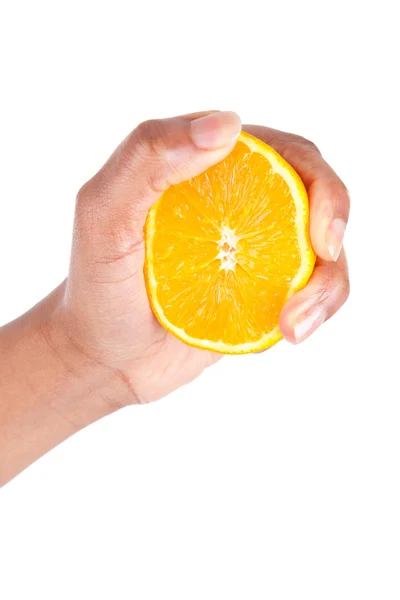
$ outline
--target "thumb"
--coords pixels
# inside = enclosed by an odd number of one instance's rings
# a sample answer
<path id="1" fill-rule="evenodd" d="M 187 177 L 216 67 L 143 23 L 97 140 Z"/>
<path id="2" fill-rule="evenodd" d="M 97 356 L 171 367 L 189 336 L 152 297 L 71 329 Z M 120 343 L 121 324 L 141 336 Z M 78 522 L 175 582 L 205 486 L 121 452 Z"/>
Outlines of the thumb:
<path id="1" fill-rule="evenodd" d="M 79 249 L 91 263 L 116 260 L 142 244 L 144 223 L 150 207 L 168 187 L 194 177 L 226 157 L 232 149 L 241 131 L 241 123 L 237 114 L 232 112 L 210 112 L 159 120 L 153 120 L 142 123 L 126 138 L 96 175 L 84 185 L 78 194 L 75 229 L 77 234 L 75 242 L 79 244 Z"/>

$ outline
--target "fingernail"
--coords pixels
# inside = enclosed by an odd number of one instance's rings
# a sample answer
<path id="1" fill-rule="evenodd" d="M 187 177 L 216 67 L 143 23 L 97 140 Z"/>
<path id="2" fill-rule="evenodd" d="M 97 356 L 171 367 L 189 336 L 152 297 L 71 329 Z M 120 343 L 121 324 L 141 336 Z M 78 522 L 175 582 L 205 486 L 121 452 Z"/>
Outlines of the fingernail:
<path id="1" fill-rule="evenodd" d="M 216 112 L 194 120 L 190 124 L 190 131 L 193 143 L 200 149 L 210 150 L 219 148 L 233 144 L 241 133 L 241 122 L 239 117 L 236 113 L 227 111 Z"/>
<path id="2" fill-rule="evenodd" d="M 312 309 L 307 311 L 299 316 L 296 320 L 294 327 L 294 335 L 296 343 L 298 343 L 304 340 L 320 326 L 325 320 L 326 316 L 324 308 L 320 306 L 317 306 Z"/>
<path id="3" fill-rule="evenodd" d="M 326 235 L 326 241 L 328 249 L 333 261 L 337 260 L 340 254 L 342 248 L 344 235 L 346 228 L 346 222 L 340 218 L 335 218 L 331 223 L 328 228 Z"/>

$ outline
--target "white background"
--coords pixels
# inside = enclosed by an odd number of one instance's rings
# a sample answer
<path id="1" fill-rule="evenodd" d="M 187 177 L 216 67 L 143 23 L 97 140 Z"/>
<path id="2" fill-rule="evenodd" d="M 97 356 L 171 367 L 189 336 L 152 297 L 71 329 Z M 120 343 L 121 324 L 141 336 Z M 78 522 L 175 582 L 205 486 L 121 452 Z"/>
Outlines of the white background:
<path id="1" fill-rule="evenodd" d="M 0 595 L 3 600 L 41 599 L 216 599 L 397 600 L 400 596 L 400 398 L 398 377 L 399 173 L 398 35 L 394 2 L 247 2 L 242 3 L 192 2 L 13 2 L 1 4 L 0 25 L 1 92 L 0 97 L 0 260 L 1 264 L 0 321 L 4 323 L 24 312 L 64 278 L 67 270 L 75 194 L 82 183 L 95 172 L 127 132 L 144 119 L 214 108 L 238 111 L 244 122 L 260 123 L 301 134 L 315 141 L 350 189 L 353 205 L 346 241 L 352 277 L 352 294 L 344 309 L 309 340 L 297 348 L 283 342 L 261 355 L 226 358 L 193 384 L 150 406 L 129 408 L 87 428 L 36 463 L 0 491 Z"/>

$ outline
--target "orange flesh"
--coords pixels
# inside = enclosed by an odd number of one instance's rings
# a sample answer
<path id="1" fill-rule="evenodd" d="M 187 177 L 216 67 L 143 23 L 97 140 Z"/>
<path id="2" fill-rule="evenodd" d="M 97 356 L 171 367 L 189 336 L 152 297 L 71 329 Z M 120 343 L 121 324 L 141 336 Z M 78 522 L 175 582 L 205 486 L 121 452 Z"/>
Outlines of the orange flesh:
<path id="1" fill-rule="evenodd" d="M 296 226 L 296 208 L 287 183 L 279 174 L 273 173 L 269 161 L 258 152 L 251 152 L 245 143 L 239 141 L 232 152 L 225 160 L 193 179 L 170 188 L 163 194 L 158 204 L 155 220 L 155 234 L 152 241 L 154 278 L 157 282 L 157 299 L 167 320 L 193 338 L 215 342 L 221 341 L 232 346 L 246 342 L 255 342 L 277 326 L 281 310 L 288 296 L 291 283 L 300 267 L 301 259 Z"/>

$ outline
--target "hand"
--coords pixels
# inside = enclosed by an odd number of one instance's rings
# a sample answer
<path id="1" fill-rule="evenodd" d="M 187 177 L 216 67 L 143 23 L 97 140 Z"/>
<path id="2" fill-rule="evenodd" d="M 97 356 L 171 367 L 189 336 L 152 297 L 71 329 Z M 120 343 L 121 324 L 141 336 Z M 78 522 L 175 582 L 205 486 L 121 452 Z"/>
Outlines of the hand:
<path id="1" fill-rule="evenodd" d="M 72 434 L 92 422 L 127 404 L 154 400 L 193 379 L 221 356 L 187 346 L 164 330 L 153 315 L 148 302 L 143 275 L 144 250 L 143 229 L 148 209 L 168 186 L 195 176 L 225 157 L 232 149 L 241 129 L 240 119 L 233 113 L 212 112 L 144 123 L 126 138 L 99 172 L 78 193 L 69 277 L 54 292 L 22 317 L 0 329 L 0 486 L 39 457 Z M 340 308 L 348 295 L 348 277 L 345 257 L 341 247 L 349 206 L 348 194 L 343 184 L 323 159 L 313 144 L 302 138 L 262 127 L 248 126 L 247 130 L 276 148 L 299 173 L 308 189 L 311 212 L 311 239 L 318 258 L 315 270 L 307 286 L 288 301 L 281 314 L 280 325 L 283 335 L 291 342 L 300 342 Z"/>
<path id="2" fill-rule="evenodd" d="M 60 324 L 79 352 L 116 375 L 125 383 L 129 402 L 148 402 L 164 395 L 194 378 L 218 359 L 219 355 L 187 346 L 167 332 L 154 317 L 148 303 L 143 276 L 144 247 L 143 242 L 143 229 L 148 209 L 165 189 L 200 173 L 226 156 L 231 150 L 240 132 L 240 119 L 233 113 L 214 112 L 197 114 L 143 123 L 124 140 L 101 170 L 78 193 L 70 273 L 60 292 L 55 321 Z M 311 239 L 318 258 L 315 271 L 307 287 L 290 299 L 282 311 L 280 325 L 283 335 L 291 342 L 301 341 L 338 310 L 348 296 L 348 277 L 345 257 L 341 247 L 349 209 L 349 198 L 345 187 L 311 142 L 297 136 L 258 126 L 248 126 L 244 129 L 273 146 L 299 173 L 308 189 L 311 213 Z"/>

